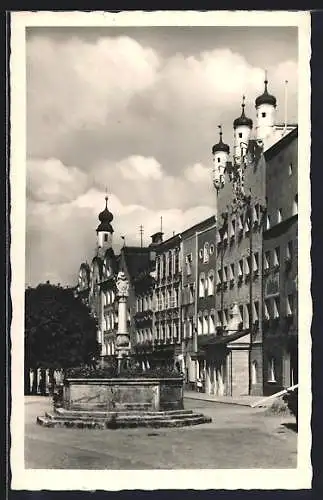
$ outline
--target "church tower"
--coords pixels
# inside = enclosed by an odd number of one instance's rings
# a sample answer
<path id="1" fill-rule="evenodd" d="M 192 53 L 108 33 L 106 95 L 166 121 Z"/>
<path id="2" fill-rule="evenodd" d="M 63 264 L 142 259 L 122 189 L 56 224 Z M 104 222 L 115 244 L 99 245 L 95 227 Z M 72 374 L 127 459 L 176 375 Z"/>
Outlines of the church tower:
<path id="1" fill-rule="evenodd" d="M 242 152 L 247 150 L 248 143 L 253 125 L 252 120 L 245 115 L 245 96 L 243 96 L 242 101 L 242 111 L 241 116 L 235 119 L 233 123 L 234 133 L 234 163 L 240 163 Z"/>
<path id="2" fill-rule="evenodd" d="M 255 102 L 256 112 L 256 139 L 264 141 L 271 136 L 274 132 L 275 118 L 276 102 L 276 98 L 268 93 L 268 88 L 267 72 L 266 74 L 264 84 L 265 86 L 264 93 L 256 98 Z"/>
<path id="3" fill-rule="evenodd" d="M 224 175 L 226 166 L 229 159 L 230 149 L 228 145 L 223 142 L 222 137 L 222 127 L 223 126 L 219 125 L 219 135 L 220 137 L 219 142 L 212 147 L 213 165 L 213 184 L 216 189 L 218 189 L 223 186 L 224 182 Z"/>
<path id="4" fill-rule="evenodd" d="M 100 222 L 96 230 L 97 236 L 97 248 L 98 254 L 103 256 L 106 250 L 112 246 L 112 236 L 114 231 L 111 225 L 113 218 L 113 214 L 107 209 L 108 195 L 105 198 L 106 205 L 104 210 L 100 213 L 98 217 Z"/>

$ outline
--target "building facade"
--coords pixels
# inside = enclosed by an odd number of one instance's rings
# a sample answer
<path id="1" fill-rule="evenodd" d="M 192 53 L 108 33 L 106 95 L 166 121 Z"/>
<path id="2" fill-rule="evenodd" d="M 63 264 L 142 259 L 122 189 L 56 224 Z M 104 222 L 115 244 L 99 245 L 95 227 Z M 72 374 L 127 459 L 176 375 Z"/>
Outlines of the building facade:
<path id="1" fill-rule="evenodd" d="M 230 395 L 261 394 L 271 392 L 268 388 L 268 379 L 276 366 L 282 368 L 282 353 L 274 357 L 270 352 L 274 350 L 272 339 L 268 333 L 264 344 L 264 328 L 267 328 L 267 299 L 266 295 L 268 286 L 264 277 L 264 258 L 265 246 L 269 245 L 268 224 L 272 211 L 279 212 L 277 204 L 284 205 L 282 200 L 277 199 L 277 186 L 279 182 L 279 192 L 296 196 L 293 189 L 288 188 L 289 180 L 286 184 L 286 173 L 278 172 L 271 165 L 274 151 L 284 151 L 297 130 L 295 126 L 275 126 L 276 98 L 268 93 L 267 82 L 265 80 L 265 91 L 255 100 L 256 114 L 255 139 L 253 133 L 253 121 L 246 116 L 244 98 L 242 105 L 242 114 L 233 122 L 234 134 L 234 154 L 231 162 L 229 146 L 223 143 L 221 129 L 220 140 L 213 148 L 213 180 L 216 193 L 217 207 L 217 236 L 216 305 L 217 321 L 221 328 L 216 333 L 221 336 L 208 341 L 208 348 L 214 348 L 214 357 L 223 355 L 222 390 L 219 394 Z M 274 312 L 277 316 L 278 299 L 273 298 L 271 304 L 275 308 Z M 282 240 L 288 238 L 284 231 L 288 228 L 282 228 Z M 278 381 L 275 387 L 273 382 L 271 388 L 275 391 L 279 385 Z M 283 279 L 284 287 L 290 288 Z M 292 207 L 291 199 L 286 203 Z M 293 247 L 298 244 L 294 240 Z M 297 173 L 295 177 L 297 187 Z"/>
<path id="2" fill-rule="evenodd" d="M 264 91 L 255 101 L 256 115 L 255 123 L 246 115 L 243 97 L 241 114 L 233 121 L 233 146 L 231 154 L 229 145 L 224 142 L 221 126 L 219 140 L 212 149 L 215 215 L 164 241 L 162 232 L 155 233 L 148 247 L 123 247 L 118 256 L 114 252 L 112 242 L 113 229 L 111 225 L 113 218 L 107 207 L 99 215 L 100 224 L 97 229 L 97 250 L 91 264 L 82 263 L 79 273 L 78 294 L 89 304 L 99 320 L 98 339 L 101 345 L 103 363 L 114 356 L 117 325 L 116 277 L 119 270 L 123 270 L 129 280 L 128 321 L 132 351 L 145 369 L 155 366 L 174 368 L 183 373 L 188 388 L 202 390 L 215 396 L 230 396 L 271 394 L 298 381 L 298 338 L 297 231 L 298 217 L 297 150 L 298 138 L 297 125 L 276 124 L 275 117 L 277 102 L 275 97 L 269 94 L 266 79 Z"/>
<path id="3" fill-rule="evenodd" d="M 181 284 L 182 290 L 182 306 L 181 310 L 182 326 L 183 364 L 186 382 L 189 388 L 196 388 L 197 379 L 201 379 L 205 362 L 204 352 L 200 349 L 198 344 L 199 332 L 199 327 L 201 335 L 201 327 L 198 322 L 199 312 L 203 305 L 199 296 L 199 284 L 200 274 L 204 272 L 204 275 L 210 271 L 210 280 L 212 272 L 212 264 L 214 274 L 214 241 L 209 242 L 210 247 L 206 249 L 211 258 L 206 264 L 209 270 L 201 269 L 200 262 L 203 262 L 203 255 L 201 259 L 201 248 L 203 253 L 203 244 L 201 247 L 201 237 L 206 232 L 211 240 L 215 225 L 215 217 L 211 216 L 181 233 L 182 280 Z"/>
<path id="4" fill-rule="evenodd" d="M 177 366 L 179 371 L 182 369 L 181 363 L 182 357 L 182 347 L 181 343 L 182 335 L 181 308 L 181 239 L 180 235 L 175 235 L 169 239 L 160 243 L 156 248 L 156 271 L 155 294 L 154 337 L 154 358 L 156 364 L 170 368 Z"/>
<path id="5" fill-rule="evenodd" d="M 263 241 L 264 275 L 263 297 L 264 317 L 263 327 L 264 367 L 264 393 L 269 395 L 298 382 L 298 260 L 298 183 L 297 128 L 283 139 L 268 150 L 265 154 L 267 167 L 266 174 L 267 203 L 266 224 Z"/>

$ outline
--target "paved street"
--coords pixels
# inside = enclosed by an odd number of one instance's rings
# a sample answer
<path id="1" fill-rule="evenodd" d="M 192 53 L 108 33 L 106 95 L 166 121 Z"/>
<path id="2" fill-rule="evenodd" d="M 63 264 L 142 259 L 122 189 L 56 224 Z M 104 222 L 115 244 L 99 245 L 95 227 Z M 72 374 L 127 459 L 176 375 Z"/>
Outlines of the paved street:
<path id="1" fill-rule="evenodd" d="M 25 442 L 25 468 L 100 469 L 148 469 L 209 468 L 213 469 L 224 468 L 296 468 L 296 458 L 297 434 L 287 426 L 295 421 L 293 417 L 265 416 L 263 410 L 234 405 L 185 399 L 185 408 L 201 412 L 212 417 L 214 422 L 188 428 L 172 429 L 159 429 L 88 430 L 59 428 L 53 429 L 40 427 L 36 423 L 36 416 L 41 415 L 50 408 L 48 398 L 25 397 L 25 414 L 26 423 Z"/>

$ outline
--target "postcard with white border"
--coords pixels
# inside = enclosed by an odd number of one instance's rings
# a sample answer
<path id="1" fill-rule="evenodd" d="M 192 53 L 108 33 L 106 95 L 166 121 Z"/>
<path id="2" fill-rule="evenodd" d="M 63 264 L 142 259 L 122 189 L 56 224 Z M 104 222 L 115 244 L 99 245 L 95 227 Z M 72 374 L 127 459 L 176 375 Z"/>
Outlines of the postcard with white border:
<path id="1" fill-rule="evenodd" d="M 312 314 L 310 244 L 310 12 L 217 11 L 203 12 L 39 12 L 14 12 L 11 16 L 10 68 L 11 109 L 10 126 L 11 247 L 12 351 L 11 450 L 12 490 L 106 490 L 309 489 L 311 485 L 311 320 Z"/>

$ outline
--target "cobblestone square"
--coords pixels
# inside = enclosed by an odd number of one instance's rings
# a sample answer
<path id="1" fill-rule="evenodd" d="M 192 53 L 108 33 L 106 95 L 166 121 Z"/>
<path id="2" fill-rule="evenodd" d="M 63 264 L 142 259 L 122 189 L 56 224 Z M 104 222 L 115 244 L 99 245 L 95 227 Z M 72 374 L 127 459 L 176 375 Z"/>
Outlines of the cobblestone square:
<path id="1" fill-rule="evenodd" d="M 171 429 L 141 429 L 107 430 L 58 429 L 42 428 L 36 424 L 36 416 L 50 408 L 49 398 L 26 397 L 25 412 L 25 468 L 48 469 L 96 469 L 100 470 L 119 469 L 159 469 L 280 468 L 295 468 L 297 464 L 297 434 L 293 429 L 294 417 L 265 416 L 264 410 L 236 405 L 185 399 L 185 408 L 201 412 L 212 417 L 212 423 L 195 426 L 191 428 Z"/>

